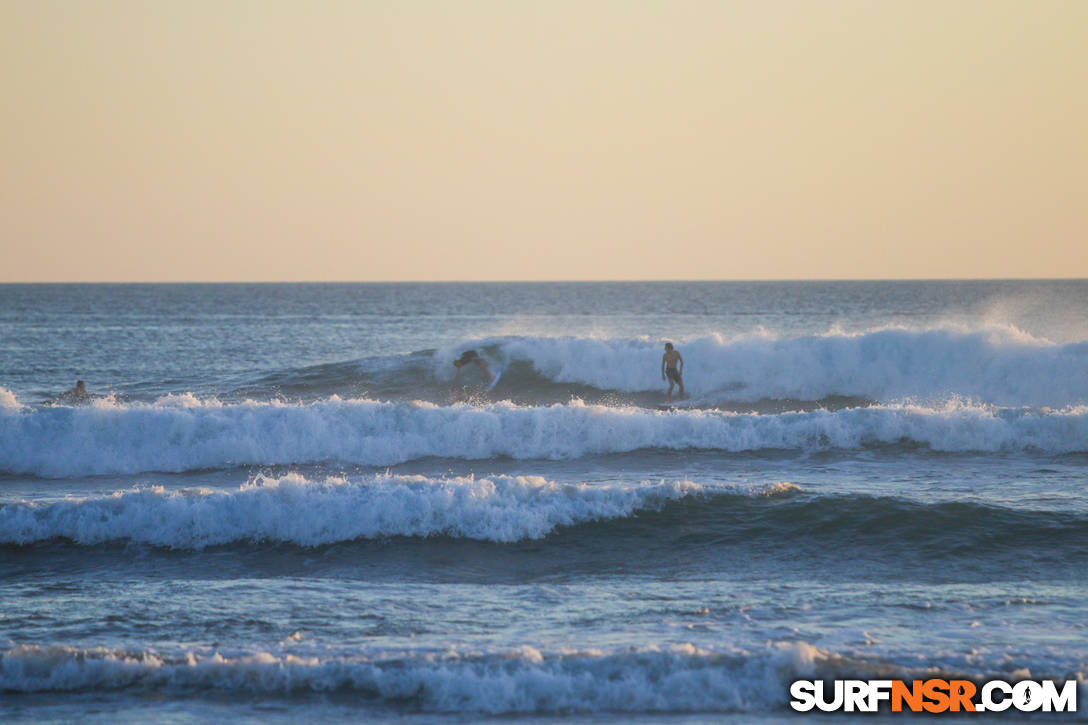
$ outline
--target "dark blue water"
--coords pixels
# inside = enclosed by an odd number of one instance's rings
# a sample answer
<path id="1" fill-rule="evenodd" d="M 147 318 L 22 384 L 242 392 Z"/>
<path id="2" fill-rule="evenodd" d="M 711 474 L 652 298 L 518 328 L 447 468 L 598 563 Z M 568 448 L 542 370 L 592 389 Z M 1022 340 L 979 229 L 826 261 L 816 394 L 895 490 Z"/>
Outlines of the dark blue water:
<path id="1" fill-rule="evenodd" d="M 799 718 L 788 709 L 788 682 L 804 676 L 1083 678 L 1088 670 L 1088 486 L 1088 281 L 1009 282 L 207 285 L 0 285 L 0 709 L 13 721 L 330 721 L 411 718 L 422 722 L 615 716 L 644 723 Z M 664 410 L 661 352 L 666 339 L 684 354 L 687 398 Z M 456 374 L 452 361 L 474 348 L 501 377 L 492 391 L 481 368 Z M 83 378 L 93 399 L 77 405 L 56 396 Z"/>

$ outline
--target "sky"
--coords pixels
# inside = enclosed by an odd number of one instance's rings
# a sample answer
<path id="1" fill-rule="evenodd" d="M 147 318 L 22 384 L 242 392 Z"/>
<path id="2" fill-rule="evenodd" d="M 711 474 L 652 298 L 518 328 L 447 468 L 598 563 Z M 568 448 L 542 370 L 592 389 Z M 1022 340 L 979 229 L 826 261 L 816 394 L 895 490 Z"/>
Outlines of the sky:
<path id="1" fill-rule="evenodd" d="M 1088 4 L 1083 0 L 544 0 L 372 0 L 288 2 L 284 0 L 0 0 L 0 281 L 268 281 L 975 278 L 1088 277 Z"/>

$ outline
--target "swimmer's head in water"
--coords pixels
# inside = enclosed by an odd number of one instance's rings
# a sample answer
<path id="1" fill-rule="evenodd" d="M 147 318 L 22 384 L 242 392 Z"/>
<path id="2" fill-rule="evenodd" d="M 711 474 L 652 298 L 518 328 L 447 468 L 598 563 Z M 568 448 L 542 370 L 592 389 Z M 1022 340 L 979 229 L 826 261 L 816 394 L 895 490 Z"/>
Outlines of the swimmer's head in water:
<path id="1" fill-rule="evenodd" d="M 77 380 L 76 385 L 76 389 L 80 390 L 81 391 L 85 389 L 85 382 L 82 380 Z"/>
<path id="2" fill-rule="evenodd" d="M 664 345 L 666 351 L 670 351 L 674 348 L 671 342 L 666 342 Z"/>

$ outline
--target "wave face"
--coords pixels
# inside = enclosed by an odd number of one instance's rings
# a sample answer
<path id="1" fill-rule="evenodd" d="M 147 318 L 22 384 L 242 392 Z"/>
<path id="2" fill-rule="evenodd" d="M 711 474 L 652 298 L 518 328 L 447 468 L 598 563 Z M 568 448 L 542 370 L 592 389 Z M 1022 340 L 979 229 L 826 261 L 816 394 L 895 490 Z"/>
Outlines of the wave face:
<path id="1" fill-rule="evenodd" d="M 689 552 L 696 546 L 744 545 L 759 541 L 812 541 L 834 546 L 850 545 L 880 551 L 908 548 L 935 558 L 995 550 L 1054 550 L 1066 557 L 1088 557 L 1088 520 L 1082 515 L 1049 511 L 1024 511 L 976 503 L 919 503 L 888 497 L 810 496 L 788 481 L 762 487 L 707 485 L 688 481 L 614 485 L 556 483 L 537 477 L 441 478 L 382 475 L 354 481 L 336 477 L 314 482 L 292 473 L 282 478 L 260 477 L 234 491 L 199 489 L 167 492 L 161 487 L 116 492 L 112 495 L 45 503 L 16 503 L 0 506 L 0 544 L 26 547 L 61 539 L 83 546 L 123 541 L 190 551 L 221 545 L 286 544 L 308 547 L 391 537 L 438 537 L 502 543 L 544 539 L 564 529 L 559 543 L 585 539 L 598 547 L 633 539 L 654 538 L 657 547 Z"/>
<path id="2" fill-rule="evenodd" d="M 838 332 L 792 337 L 762 333 L 727 337 L 715 334 L 676 342 L 685 358 L 685 381 L 688 393 L 703 407 L 741 407 L 767 401 L 821 401 L 842 398 L 852 405 L 964 397 L 1002 406 L 1062 406 L 1088 404 L 1088 341 L 1054 344 L 1005 325 L 976 329 L 953 327 L 919 330 L 892 328 L 852 334 Z M 662 341 L 643 338 L 551 337 L 503 337 L 469 339 L 454 347 L 275 371 L 263 374 L 231 393 L 235 398 L 317 400 L 336 394 L 399 401 L 420 399 L 443 404 L 482 392 L 487 382 L 483 373 L 472 368 L 455 379 L 452 362 L 466 349 L 479 349 L 493 370 L 504 369 L 503 379 L 489 397 L 536 405 L 568 402 L 572 396 L 611 405 L 657 405 L 664 387 L 660 374 Z"/>
<path id="3" fill-rule="evenodd" d="M 1088 402 L 1088 342 L 1053 344 L 1006 326 L 977 330 L 946 328 L 927 330 L 886 329 L 857 334 L 831 334 L 797 337 L 751 335 L 729 338 L 713 335 L 677 343 L 685 359 L 686 378 L 690 393 L 714 401 L 776 399 L 816 400 L 831 396 L 849 396 L 889 402 L 910 398 L 932 398 L 955 394 L 1001 405 L 1060 406 Z M 581 338 L 493 338 L 465 344 L 488 350 L 498 360 L 529 363 L 538 374 L 551 381 L 579 384 L 603 390 L 634 392 L 662 390 L 660 371 L 662 348 L 660 341 Z M 436 370 L 442 375 L 457 354 L 457 349 L 436 354 Z"/>
<path id="4" fill-rule="evenodd" d="M 742 407 L 768 401 L 812 402 L 843 398 L 848 405 L 936 400 L 958 396 L 1002 406 L 1063 406 L 1088 404 L 1088 340 L 1056 344 L 1005 325 L 978 328 L 948 327 L 917 330 L 890 328 L 850 334 L 839 332 L 794 337 L 754 332 L 730 337 L 714 334 L 676 341 L 685 359 L 685 384 L 690 395 L 703 407 Z M 662 341 L 644 338 L 502 336 L 464 340 L 456 346 L 297 367 L 257 371 L 243 384 L 196 383 L 190 390 L 215 391 L 229 401 L 280 399 L 313 402 L 334 396 L 399 401 L 423 400 L 443 404 L 474 397 L 536 405 L 564 403 L 574 397 L 603 404 L 651 406 L 658 404 L 665 386 L 660 375 Z M 504 376 L 493 392 L 482 394 L 488 381 L 482 371 L 470 368 L 455 379 L 452 362 L 466 349 L 478 349 L 494 371 L 502 368 Z M 13 395 L 0 387 L 0 408 L 17 406 Z M 132 387 L 136 396 L 146 389 L 162 390 L 159 384 L 147 383 Z"/>
<path id="5" fill-rule="evenodd" d="M 504 457 L 519 459 L 567 459 L 648 449 L 687 449 L 732 452 L 780 450 L 809 452 L 907 443 L 945 452 L 1002 452 L 1035 451 L 1058 454 L 1088 451 L 1088 406 L 1057 411 L 1006 409 L 954 400 L 938 408 L 903 405 L 762 415 L 703 410 L 661 412 L 632 407 L 619 408 L 575 402 L 545 407 L 523 407 L 507 403 L 479 407 L 463 404 L 442 407 L 431 404 L 332 399 L 310 404 L 258 403 L 227 404 L 173 396 L 153 404 L 119 404 L 100 401 L 94 406 L 78 408 L 0 408 L 0 470 L 49 477 L 208 469 L 250 465 L 304 464 L 329 462 L 383 466 L 430 457 L 474 460 Z"/>

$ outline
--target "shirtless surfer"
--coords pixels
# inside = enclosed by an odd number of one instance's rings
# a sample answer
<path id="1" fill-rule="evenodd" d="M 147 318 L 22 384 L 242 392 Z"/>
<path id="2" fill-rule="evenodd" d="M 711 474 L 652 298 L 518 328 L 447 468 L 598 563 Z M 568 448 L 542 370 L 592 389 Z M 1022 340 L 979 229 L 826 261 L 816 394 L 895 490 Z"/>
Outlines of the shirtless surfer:
<path id="1" fill-rule="evenodd" d="M 490 370 L 485 360 L 474 350 L 465 350 L 458 360 L 453 361 L 453 365 L 458 369 L 455 375 L 455 379 L 459 376 L 462 370 L 466 365 L 475 364 L 481 369 L 489 383 L 494 380 Z"/>
<path id="2" fill-rule="evenodd" d="M 668 380 L 669 386 L 667 393 L 667 402 L 671 404 L 674 385 L 679 385 L 679 396 L 684 397 L 684 385 L 682 380 L 682 376 L 684 363 L 682 356 L 673 346 L 671 342 L 665 342 L 665 352 L 662 359 L 661 371 L 663 380 Z"/>

